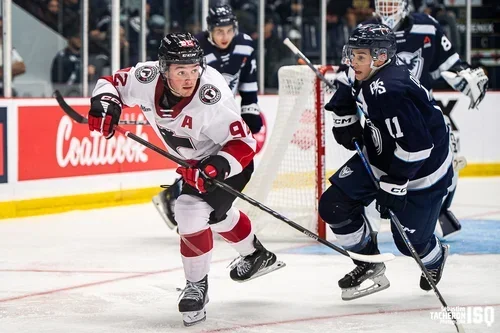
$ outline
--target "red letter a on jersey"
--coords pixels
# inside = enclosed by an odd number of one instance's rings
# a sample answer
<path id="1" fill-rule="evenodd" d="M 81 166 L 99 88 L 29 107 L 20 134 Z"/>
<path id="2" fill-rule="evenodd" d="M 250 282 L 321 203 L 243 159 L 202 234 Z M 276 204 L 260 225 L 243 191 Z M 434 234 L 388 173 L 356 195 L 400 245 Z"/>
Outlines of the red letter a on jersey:
<path id="1" fill-rule="evenodd" d="M 192 129 L 192 119 L 191 117 L 186 115 L 183 120 L 182 125 L 181 123 L 181 127 L 189 127 L 187 128 Z"/>

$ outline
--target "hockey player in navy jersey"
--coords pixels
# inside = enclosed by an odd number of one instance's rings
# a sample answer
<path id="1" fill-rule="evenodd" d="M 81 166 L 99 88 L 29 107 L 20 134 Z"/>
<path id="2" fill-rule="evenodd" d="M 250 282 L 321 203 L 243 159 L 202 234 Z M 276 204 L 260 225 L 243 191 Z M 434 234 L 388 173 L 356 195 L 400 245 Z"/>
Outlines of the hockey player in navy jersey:
<path id="1" fill-rule="evenodd" d="M 346 249 L 357 253 L 370 254 L 379 253 L 375 235 L 371 233 L 364 215 L 364 207 L 374 200 L 381 217 L 388 218 L 388 209 L 392 209 L 401 222 L 412 244 L 436 283 L 440 280 L 448 252 L 448 245 L 442 245 L 434 233 L 442 202 L 451 183 L 453 172 L 448 130 L 441 110 L 433 101 L 428 91 L 396 56 L 396 36 L 387 26 L 380 24 L 368 24 L 355 29 L 344 49 L 349 70 L 338 78 L 338 90 L 324 108 L 332 113 L 334 120 L 333 133 L 337 142 L 350 150 L 354 150 L 353 139 L 363 144 L 363 150 L 380 185 L 379 191 L 375 188 L 359 156 L 354 154 L 330 179 L 331 185 L 320 198 L 319 213 L 323 220 L 328 224 L 342 246 Z M 349 300 L 389 288 L 389 282 L 385 276 L 385 265 L 381 263 L 374 264 L 355 261 L 356 268 L 339 281 L 343 300 Z M 392 227 L 393 238 L 397 247 L 402 254 L 410 256 L 410 252 L 395 227 Z M 366 115 L 365 126 L 361 125 L 356 107 L 361 108 Z M 423 275 L 420 280 L 420 287 L 424 290 L 432 289 Z M 361 289 L 360 284 L 369 278 L 373 283 L 370 287 Z"/>
<path id="2" fill-rule="evenodd" d="M 487 87 L 488 79 L 482 68 L 471 69 L 470 65 L 460 59 L 449 39 L 445 35 L 438 22 L 430 16 L 422 13 L 409 13 L 407 0 L 375 0 L 375 18 L 361 24 L 374 23 L 383 23 L 395 31 L 397 46 L 397 55 L 408 67 L 415 78 L 419 79 L 422 85 L 430 91 L 434 81 L 442 77 L 456 90 L 460 91 L 470 98 L 469 108 L 476 109 L 484 97 Z M 450 131 L 451 145 L 454 152 L 454 178 L 447 197 L 443 204 L 437 229 L 444 239 L 456 234 L 460 231 L 461 227 L 459 222 L 450 209 L 458 179 L 458 171 L 466 165 L 466 161 L 463 156 L 459 156 L 458 131 Z M 451 128 L 451 121 L 446 117 L 447 123 Z"/>
<path id="3" fill-rule="evenodd" d="M 252 37 L 239 32 L 237 19 L 229 5 L 221 4 L 210 7 L 207 22 L 208 30 L 195 35 L 204 51 L 206 63 L 221 73 L 234 94 L 239 93 L 241 97 L 241 116 L 254 134 L 259 132 L 263 124 L 258 103 L 257 69 Z M 181 180 L 178 180 L 154 197 L 153 202 L 158 211 L 169 227 L 174 228 L 176 225 L 174 212 L 175 201 L 180 192 Z"/>

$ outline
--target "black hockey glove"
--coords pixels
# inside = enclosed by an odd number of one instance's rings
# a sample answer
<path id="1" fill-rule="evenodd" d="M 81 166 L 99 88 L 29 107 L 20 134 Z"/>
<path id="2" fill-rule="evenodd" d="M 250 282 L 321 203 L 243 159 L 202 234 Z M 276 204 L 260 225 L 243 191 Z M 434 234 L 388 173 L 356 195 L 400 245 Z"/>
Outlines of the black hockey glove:
<path id="1" fill-rule="evenodd" d="M 114 126 L 118 124 L 121 113 L 121 103 L 118 97 L 109 93 L 102 93 L 91 98 L 91 104 L 88 116 L 89 131 L 97 131 L 103 134 L 106 139 L 110 139 L 114 134 Z"/>
<path id="2" fill-rule="evenodd" d="M 259 106 L 255 103 L 249 105 L 245 105 L 241 107 L 241 116 L 245 122 L 248 126 L 252 134 L 258 133 L 260 131 L 263 124 L 262 119 L 260 115 L 260 111 Z"/>
<path id="3" fill-rule="evenodd" d="M 359 117 L 356 112 L 356 108 L 334 109 L 332 113 L 333 117 L 333 126 L 332 131 L 336 141 L 347 149 L 350 150 L 355 150 L 355 147 L 353 141 L 355 138 L 358 142 L 358 144 L 362 145 L 363 132 L 363 128 L 361 125 Z"/>
<path id="4" fill-rule="evenodd" d="M 390 209 L 394 212 L 403 211 L 406 205 L 406 200 L 408 180 L 396 179 L 386 175 L 381 176 L 379 184 L 380 186 L 376 196 L 376 208 L 380 214 L 381 218 L 387 219 L 391 218 L 389 214 L 388 209 Z"/>

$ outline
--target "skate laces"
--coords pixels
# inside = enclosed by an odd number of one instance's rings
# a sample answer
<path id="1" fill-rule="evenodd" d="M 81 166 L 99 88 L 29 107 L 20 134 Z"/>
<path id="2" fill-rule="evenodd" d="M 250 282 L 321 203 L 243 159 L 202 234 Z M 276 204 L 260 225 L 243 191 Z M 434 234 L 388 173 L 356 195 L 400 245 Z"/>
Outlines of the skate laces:
<path id="1" fill-rule="evenodd" d="M 179 299 L 192 299 L 197 301 L 203 299 L 203 296 L 206 288 L 205 283 L 200 282 L 196 283 L 193 283 L 189 281 L 188 280 L 186 286 L 183 290 L 180 296 L 179 295 Z"/>
<path id="2" fill-rule="evenodd" d="M 248 257 L 241 256 L 236 258 L 227 266 L 231 269 L 231 270 L 235 268 L 236 268 L 237 272 L 238 275 L 241 276 L 245 274 L 251 269 L 252 265 L 250 261 L 250 260 L 245 259 Z"/>
<path id="3" fill-rule="evenodd" d="M 349 275 L 354 276 L 358 275 L 360 273 L 366 268 L 368 264 L 363 264 L 356 266 L 355 269 L 350 272 Z"/>

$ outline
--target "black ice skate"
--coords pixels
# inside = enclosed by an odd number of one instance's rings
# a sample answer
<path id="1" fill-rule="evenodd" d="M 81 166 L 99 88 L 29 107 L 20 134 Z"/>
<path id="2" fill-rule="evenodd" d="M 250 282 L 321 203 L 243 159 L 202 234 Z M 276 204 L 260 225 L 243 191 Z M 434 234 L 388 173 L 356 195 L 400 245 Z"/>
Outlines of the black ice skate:
<path id="1" fill-rule="evenodd" d="M 231 279 L 238 282 L 244 282 L 269 273 L 275 270 L 285 267 L 285 263 L 278 261 L 275 254 L 266 250 L 255 235 L 254 242 L 255 252 L 247 256 L 236 258 L 230 265 L 231 270 L 230 275 Z"/>
<path id="2" fill-rule="evenodd" d="M 178 307 L 183 316 L 183 321 L 185 326 L 191 326 L 203 321 L 206 319 L 205 305 L 209 302 L 208 293 L 208 276 L 206 275 L 200 282 L 193 282 L 187 281 L 186 286 L 179 297 L 180 299 Z"/>
<path id="3" fill-rule="evenodd" d="M 386 289 L 390 286 L 390 283 L 384 274 L 386 268 L 384 263 L 362 263 L 337 282 L 342 291 L 342 295 L 341 296 L 343 300 L 351 300 L 366 296 Z M 367 280 L 371 280 L 372 284 L 361 289 L 361 284 Z"/>
<path id="4" fill-rule="evenodd" d="M 356 268 L 347 274 L 337 282 L 342 291 L 342 295 L 341 296 L 343 300 L 351 300 L 366 296 L 383 290 L 389 288 L 390 284 L 389 281 L 384 274 L 386 268 L 384 263 L 369 263 L 353 260 L 356 266 Z M 377 232 L 371 232 L 367 243 L 358 253 L 368 255 L 380 253 L 378 249 L 377 240 Z M 371 281 L 371 285 L 367 284 Z"/>
<path id="5" fill-rule="evenodd" d="M 182 180 L 177 180 L 171 185 L 164 185 L 160 186 L 165 188 L 163 190 L 152 198 L 152 202 L 154 203 L 156 209 L 167 225 L 170 229 L 174 229 L 177 227 L 177 223 L 175 220 L 175 215 L 174 211 L 175 205 L 176 200 L 180 194 L 182 189 Z"/>
<path id="6" fill-rule="evenodd" d="M 449 253 L 449 245 L 445 244 L 442 244 L 442 256 L 440 260 L 436 263 L 431 266 L 426 267 L 433 281 L 437 286 L 442 276 L 444 267 L 447 257 Z M 420 288 L 426 291 L 430 291 L 432 288 L 428 281 L 423 273 L 422 273 L 420 281 Z"/>

